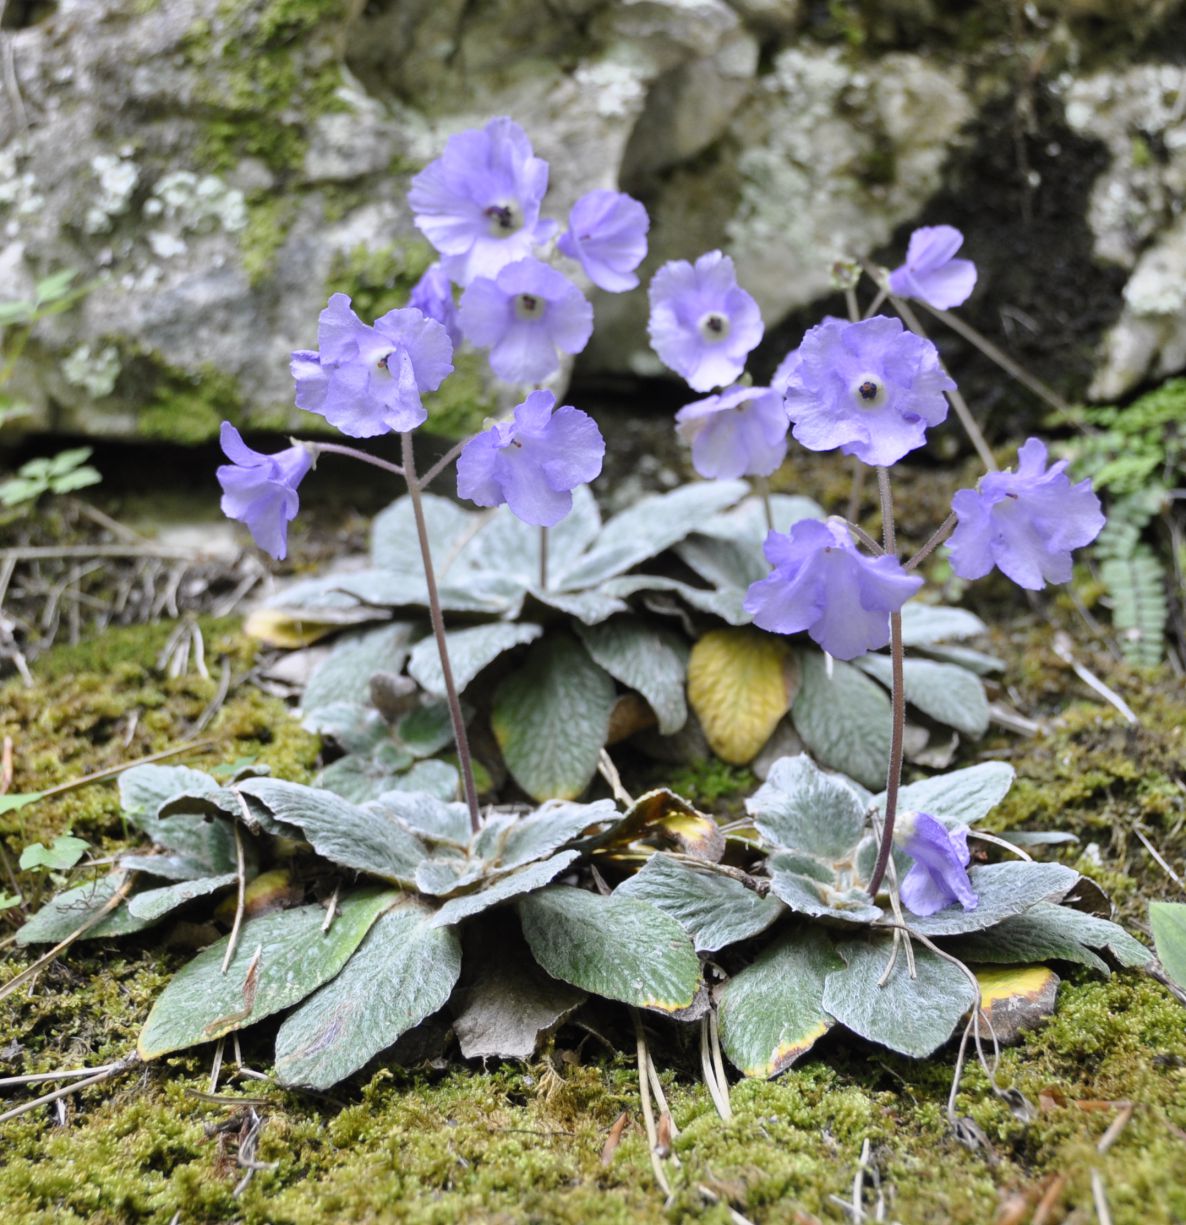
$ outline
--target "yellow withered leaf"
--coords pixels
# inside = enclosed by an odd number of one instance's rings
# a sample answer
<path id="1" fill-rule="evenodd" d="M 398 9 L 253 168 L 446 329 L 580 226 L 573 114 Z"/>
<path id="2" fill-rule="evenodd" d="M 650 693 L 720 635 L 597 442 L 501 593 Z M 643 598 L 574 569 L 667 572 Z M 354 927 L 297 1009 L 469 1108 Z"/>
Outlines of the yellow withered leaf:
<path id="1" fill-rule="evenodd" d="M 694 645 L 688 664 L 688 701 L 701 722 L 712 750 L 727 763 L 743 765 L 754 759 L 789 709 L 799 684 L 798 667 L 791 649 L 781 639 L 750 627 L 712 630 Z"/>
<path id="2" fill-rule="evenodd" d="M 981 1014 L 990 1020 L 998 1041 L 1009 1042 L 1016 1040 L 1022 1030 L 1033 1027 L 1053 1012 L 1060 979 L 1054 971 L 1043 965 L 979 967 L 975 972 L 980 989 Z"/>
<path id="3" fill-rule="evenodd" d="M 244 623 L 244 632 L 267 646 L 288 649 L 295 649 L 307 646 L 347 626 L 376 619 L 374 611 L 342 610 L 327 609 L 311 612 L 294 613 L 281 609 L 259 608 L 249 614 Z"/>

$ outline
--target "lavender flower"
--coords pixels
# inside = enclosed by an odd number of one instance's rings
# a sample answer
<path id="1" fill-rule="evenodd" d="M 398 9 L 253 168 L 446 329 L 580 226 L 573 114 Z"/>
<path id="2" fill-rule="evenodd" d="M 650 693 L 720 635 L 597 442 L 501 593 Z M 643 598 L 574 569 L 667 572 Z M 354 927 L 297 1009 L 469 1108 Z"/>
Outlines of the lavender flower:
<path id="1" fill-rule="evenodd" d="M 746 475 L 768 476 L 776 470 L 786 456 L 788 423 L 782 396 L 772 389 L 753 387 L 735 387 L 684 407 L 676 415 L 677 431 L 683 440 L 691 445 L 693 464 L 699 475 L 708 479 L 731 479 Z"/>
<path id="2" fill-rule="evenodd" d="M 570 210 L 568 231 L 560 237 L 558 247 L 562 254 L 580 262 L 586 274 L 596 286 L 610 292 L 622 292 L 635 288 L 640 282 L 634 271 L 646 255 L 649 218 L 643 205 L 628 195 L 608 190 L 597 190 L 582 196 Z"/>
<path id="3" fill-rule="evenodd" d="M 649 294 L 651 311 L 648 331 L 653 349 L 664 363 L 684 378 L 694 390 L 705 391 L 734 382 L 743 372 L 747 355 L 761 341 L 763 326 L 758 306 L 750 295 L 738 287 L 733 262 L 718 250 L 702 255 L 693 266 L 687 261 L 673 261 L 664 265 L 650 282 Z"/>
<path id="4" fill-rule="evenodd" d="M 449 138 L 443 154 L 413 178 L 408 198 L 417 226 L 444 258 L 444 271 L 455 281 L 466 286 L 477 276 L 495 276 L 503 266 L 529 255 L 534 245 L 546 241 L 555 230 L 555 222 L 541 221 L 538 212 L 548 184 L 548 164 L 533 155 L 530 141 L 521 127 L 505 116 L 489 121 L 482 130 L 467 130 Z"/>
<path id="5" fill-rule="evenodd" d="M 806 630 L 811 638 L 833 657 L 847 661 L 889 643 L 889 613 L 898 610 L 923 583 L 919 576 L 906 573 L 897 558 L 886 556 L 870 559 L 858 552 L 845 526 L 839 521 L 801 520 L 787 533 L 769 532 L 763 550 L 774 569 L 772 575 L 751 585 L 743 603 L 760 628 L 783 634 Z"/>
<path id="6" fill-rule="evenodd" d="M 429 267 L 413 288 L 409 297 L 408 306 L 419 310 L 428 318 L 440 323 L 446 330 L 454 349 L 460 345 L 462 338 L 457 321 L 457 308 L 453 295 L 452 285 L 440 262 L 436 262 Z"/>
<path id="7" fill-rule="evenodd" d="M 594 421 L 585 412 L 566 405 L 553 412 L 555 397 L 551 391 L 536 390 L 515 408 L 513 420 L 500 422 L 468 441 L 457 460 L 457 493 L 481 506 L 491 507 L 505 503 L 518 518 L 532 525 L 553 526 L 572 510 L 572 489 L 595 478 L 600 473 L 606 445 Z"/>
<path id="8" fill-rule="evenodd" d="M 247 446 L 235 426 L 224 420 L 220 432 L 220 445 L 231 464 L 218 467 L 216 475 L 223 490 L 221 509 L 227 517 L 246 523 L 256 544 L 278 560 L 285 559 L 287 548 L 287 524 L 298 514 L 299 500 L 296 489 L 312 465 L 312 455 L 306 446 L 296 445 L 273 455 L 262 454 Z"/>
<path id="9" fill-rule="evenodd" d="M 419 396 L 423 392 L 435 390 L 452 370 L 452 346 L 445 328 L 415 308 L 396 309 L 377 319 L 373 327 L 363 324 L 351 309 L 348 295 L 334 294 L 319 319 L 319 351 L 295 351 L 289 367 L 296 381 L 296 406 L 323 416 L 341 432 L 353 437 L 369 437 L 393 431 L 403 433 L 421 424 L 427 417 Z"/>
<path id="10" fill-rule="evenodd" d="M 977 269 L 970 260 L 953 258 L 964 241 L 962 233 L 953 227 L 944 225 L 917 229 L 911 234 L 905 264 L 890 273 L 889 284 L 891 292 L 901 297 L 915 298 L 937 309 L 945 310 L 961 305 L 971 294 L 977 279 Z"/>
<path id="11" fill-rule="evenodd" d="M 584 348 L 592 334 L 593 314 L 591 305 L 565 276 L 535 259 L 522 259 L 505 267 L 493 278 L 479 277 L 470 284 L 462 296 L 458 319 L 465 338 L 478 346 L 490 348 L 490 363 L 496 375 L 511 383 L 530 383 L 542 381 L 560 368 L 558 352 L 575 354 Z"/>
<path id="12" fill-rule="evenodd" d="M 926 428 L 943 422 L 948 410 L 943 392 L 956 386 L 941 366 L 934 344 L 905 330 L 899 320 L 878 316 L 855 324 L 830 316 L 807 332 L 800 347 L 789 355 L 776 373 L 775 382 L 786 387 L 786 403 L 795 439 L 811 450 L 825 451 L 838 448 L 870 465 L 889 466 L 924 443 Z"/>
<path id="13" fill-rule="evenodd" d="M 1092 492 L 1089 478 L 1073 485 L 1065 474 L 1067 461 L 1058 461 L 1046 470 L 1047 448 L 1038 438 L 1030 438 L 1019 450 L 1017 471 L 990 473 L 981 478 L 977 490 L 960 490 L 952 501 L 959 522 L 949 541 L 953 571 L 965 580 L 982 577 L 995 566 L 1020 586 L 1034 591 L 1049 583 L 1067 582 L 1072 576 L 1071 550 L 1092 542 L 1106 523 L 1098 497 Z"/>
<path id="14" fill-rule="evenodd" d="M 950 830 L 928 813 L 901 813 L 893 838 L 914 862 L 901 881 L 900 890 L 901 902 L 917 916 L 928 916 L 958 901 L 965 910 L 976 909 L 979 900 L 966 871 L 971 856 L 967 846 L 968 827 L 963 826 Z"/>

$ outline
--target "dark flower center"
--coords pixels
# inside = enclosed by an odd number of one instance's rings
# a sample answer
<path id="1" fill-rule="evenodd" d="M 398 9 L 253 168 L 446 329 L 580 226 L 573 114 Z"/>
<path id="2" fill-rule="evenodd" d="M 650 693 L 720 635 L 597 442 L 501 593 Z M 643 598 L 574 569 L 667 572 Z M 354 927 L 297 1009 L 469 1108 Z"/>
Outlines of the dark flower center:
<path id="1" fill-rule="evenodd" d="M 851 392 L 858 407 L 866 409 L 876 409 L 882 407 L 886 400 L 887 391 L 885 382 L 875 373 L 863 373 L 856 378 L 851 385 Z"/>
<path id="2" fill-rule="evenodd" d="M 520 293 L 514 299 L 514 308 L 517 317 L 522 320 L 533 320 L 541 318 L 547 309 L 547 301 L 531 293 Z"/>
<path id="3" fill-rule="evenodd" d="M 719 312 L 711 311 L 701 317 L 697 325 L 700 336 L 703 340 L 714 343 L 724 340 L 728 335 L 730 327 L 729 317 Z"/>
<path id="4" fill-rule="evenodd" d="M 509 235 L 519 228 L 515 210 L 511 205 L 490 205 L 484 210 L 484 214 L 489 220 L 489 231 L 491 236 L 501 238 Z"/>
<path id="5" fill-rule="evenodd" d="M 878 389 L 877 384 L 870 380 L 866 380 L 860 384 L 859 391 L 862 398 L 866 400 L 873 400 L 877 397 Z"/>

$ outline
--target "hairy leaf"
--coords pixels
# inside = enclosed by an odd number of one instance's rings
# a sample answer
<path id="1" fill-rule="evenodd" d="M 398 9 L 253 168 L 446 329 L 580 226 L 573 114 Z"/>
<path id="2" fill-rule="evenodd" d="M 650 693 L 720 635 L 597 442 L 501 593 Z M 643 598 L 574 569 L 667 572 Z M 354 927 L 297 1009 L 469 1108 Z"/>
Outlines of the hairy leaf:
<path id="1" fill-rule="evenodd" d="M 1150 904 L 1150 923 L 1158 957 L 1168 976 L 1180 987 L 1186 990 L 1186 904 L 1156 901 Z"/>
<path id="2" fill-rule="evenodd" d="M 746 809 L 758 830 L 775 846 L 798 850 L 827 859 L 838 859 L 851 853 L 860 839 L 866 824 L 865 805 L 861 797 L 842 776 L 824 774 L 807 755 L 778 759 L 771 768 L 765 782 L 746 802 Z"/>
<path id="3" fill-rule="evenodd" d="M 447 635 L 448 652 L 457 690 L 461 692 L 488 666 L 501 655 L 517 646 L 532 642 L 543 634 L 542 627 L 532 624 L 493 623 L 454 631 Z M 446 691 L 436 639 L 428 636 L 412 649 L 408 670 L 411 676 L 427 691 L 438 696 L 444 696 Z"/>
<path id="4" fill-rule="evenodd" d="M 605 743 L 615 694 L 612 680 L 570 634 L 552 634 L 531 647 L 520 668 L 502 682 L 495 694 L 490 722 L 508 768 L 518 785 L 539 801 L 551 798 L 573 799 L 585 789 L 596 770 L 600 752 Z"/>
<path id="5" fill-rule="evenodd" d="M 717 990 L 722 1046 L 730 1061 L 747 1077 L 770 1078 L 782 1073 L 813 1046 L 834 1023 L 823 1007 L 824 982 L 829 973 L 844 967 L 829 938 L 811 926 L 788 932 L 764 950 L 757 959 Z"/>
<path id="6" fill-rule="evenodd" d="M 968 877 L 978 897 L 977 907 L 966 911 L 959 905 L 952 905 L 926 917 L 906 914 L 910 928 L 930 937 L 959 934 L 987 929 L 1008 916 L 1022 913 L 1040 902 L 1059 901 L 1072 889 L 1080 878 L 1073 869 L 1060 864 L 1016 861 L 971 867 Z"/>
<path id="7" fill-rule="evenodd" d="M 307 713 L 338 702 L 367 704 L 369 700 L 369 686 L 372 675 L 381 670 L 397 673 L 402 669 L 412 641 L 421 628 L 414 622 L 392 622 L 378 627 L 344 636 L 337 641 L 328 655 L 312 672 L 301 699 L 301 707 Z"/>
<path id="8" fill-rule="evenodd" d="M 126 881 L 126 872 L 116 872 L 107 876 L 69 889 L 55 895 L 14 934 L 15 942 L 20 945 L 41 943 L 56 944 L 70 936 L 108 903 Z M 130 913 L 125 904 L 119 907 L 86 932 L 82 939 L 122 936 L 142 930 L 152 924 L 153 919 L 138 919 Z"/>
<path id="9" fill-rule="evenodd" d="M 961 825 L 973 825 L 981 820 L 1005 797 L 1016 775 L 1013 767 L 1004 762 L 993 761 L 980 764 L 933 777 L 901 788 L 898 801 L 899 811 L 911 810 L 929 813 L 949 828 Z M 876 807 L 885 812 L 885 792 L 875 798 Z"/>
<path id="10" fill-rule="evenodd" d="M 436 913 L 432 921 L 435 926 L 446 926 L 456 924 L 473 915 L 481 913 L 500 903 L 546 886 L 580 858 L 580 851 L 562 851 L 542 861 L 531 863 L 494 878 L 484 887 L 474 892 L 457 896 L 445 902 Z"/>
<path id="11" fill-rule="evenodd" d="M 612 895 L 608 897 L 568 886 L 552 886 L 518 900 L 524 935 L 537 961 L 550 975 L 588 992 L 629 1004 L 671 1013 L 692 1005 L 700 979 L 700 964 L 690 939 L 675 921 L 648 903 Z"/>
<path id="12" fill-rule="evenodd" d="M 281 1083 L 326 1089 L 362 1068 L 369 1060 L 446 1003 L 460 974 L 461 948 L 454 932 L 430 925 L 430 909 L 407 899 L 380 916 L 339 974 L 302 1003 L 282 1024 L 276 1038 L 276 1072 Z"/>
<path id="13" fill-rule="evenodd" d="M 823 655 L 813 650 L 799 653 L 803 681 L 791 711 L 795 729 L 815 757 L 824 764 L 841 771 L 868 787 L 883 786 L 888 768 L 891 726 L 890 700 L 882 688 L 851 665 L 838 660 L 831 662 L 831 676 Z"/>
<path id="14" fill-rule="evenodd" d="M 906 659 L 903 668 L 904 691 L 906 700 L 928 716 L 969 736 L 979 737 L 987 730 L 989 719 L 988 699 L 982 683 L 974 673 L 958 666 L 921 659 Z M 888 656 L 869 655 L 855 661 L 855 665 L 888 688 L 892 688 L 892 663 Z"/>
<path id="15" fill-rule="evenodd" d="M 654 626 L 636 617 L 617 617 L 594 626 L 580 626 L 577 632 L 593 660 L 623 685 L 640 692 L 657 715 L 660 734 L 672 735 L 686 723 L 685 679 L 687 670 L 688 651 L 682 637 L 663 627 Z"/>
<path id="16" fill-rule="evenodd" d="M 236 884 L 238 878 L 236 872 L 219 876 L 195 880 L 187 880 L 167 886 L 135 893 L 127 903 L 127 908 L 134 919 L 155 922 L 171 911 L 199 897 L 205 896 Z"/>

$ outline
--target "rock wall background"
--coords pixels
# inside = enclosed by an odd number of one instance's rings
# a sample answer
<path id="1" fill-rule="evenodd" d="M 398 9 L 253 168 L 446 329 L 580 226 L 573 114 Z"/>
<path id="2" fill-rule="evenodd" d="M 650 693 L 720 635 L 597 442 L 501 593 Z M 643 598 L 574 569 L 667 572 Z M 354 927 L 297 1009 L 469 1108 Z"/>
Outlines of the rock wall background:
<path id="1" fill-rule="evenodd" d="M 1180 0 L 685 0 L 8 0 L 0 5 L 0 299 L 25 296 L 40 276 L 71 266 L 94 287 L 74 310 L 39 323 L 5 390 L 32 408 L 21 429 L 196 440 L 212 436 L 222 415 L 261 429 L 311 424 L 291 406 L 288 352 L 314 343 L 317 314 L 331 290 L 346 289 L 364 315 L 399 304 L 430 259 L 403 199 L 410 179 L 452 132 L 503 112 L 517 118 L 552 165 L 550 212 L 558 217 L 587 189 L 619 185 L 645 201 L 654 219 L 646 276 L 663 261 L 723 246 L 762 307 L 769 331 L 757 364 L 768 369 L 833 302 L 828 267 L 839 252 L 896 261 L 913 224 L 946 221 L 963 227 L 982 279 L 967 315 L 1070 396 L 1113 400 L 1186 364 L 1186 22 Z M 577 377 L 631 381 L 662 372 L 645 344 L 645 291 L 595 298 L 599 327 Z M 443 428 L 488 411 L 499 395 L 474 358 L 450 381 L 433 411 Z M 947 351 L 989 409 L 1012 413 L 1018 395 L 955 344 Z"/>

